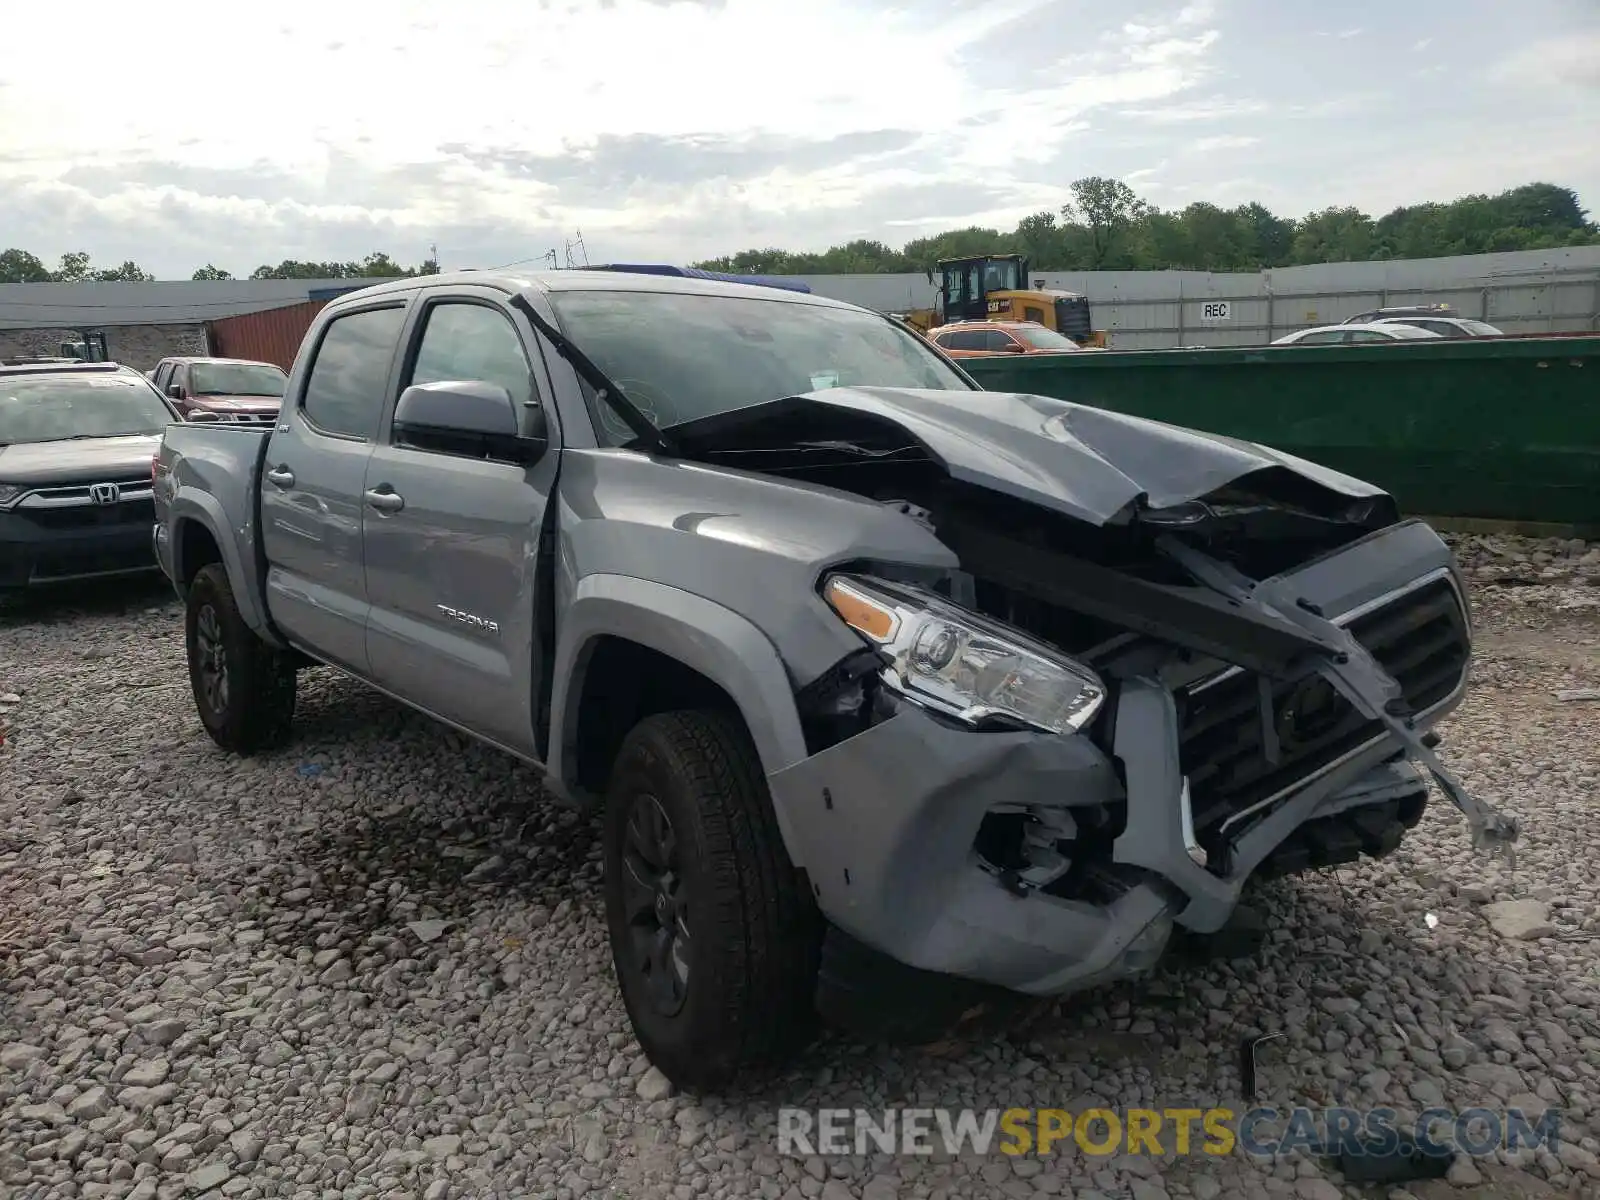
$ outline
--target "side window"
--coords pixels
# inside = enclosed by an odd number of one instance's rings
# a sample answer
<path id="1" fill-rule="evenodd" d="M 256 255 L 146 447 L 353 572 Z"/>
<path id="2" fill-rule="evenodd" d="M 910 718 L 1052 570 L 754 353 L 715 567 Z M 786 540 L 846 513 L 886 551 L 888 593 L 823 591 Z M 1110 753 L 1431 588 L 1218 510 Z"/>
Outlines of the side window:
<path id="1" fill-rule="evenodd" d="M 188 377 L 187 364 L 173 364 L 167 380 L 167 385 L 176 384 L 188 387 Z"/>
<path id="2" fill-rule="evenodd" d="M 983 348 L 990 351 L 997 351 L 1002 352 L 1009 351 L 1018 344 L 1005 332 L 998 330 L 985 331 L 984 337 L 985 339 Z"/>
<path id="3" fill-rule="evenodd" d="M 410 376 L 403 386 L 451 380 L 494 383 L 506 388 L 517 405 L 522 406 L 533 398 L 529 363 L 513 324 L 499 311 L 477 303 L 444 302 L 433 305 L 427 312 L 422 338 Z"/>
<path id="4" fill-rule="evenodd" d="M 1366 343 L 1385 342 L 1399 339 L 1380 333 L 1375 330 L 1358 330 L 1352 332 L 1349 336 L 1350 341 L 1360 343 Z"/>
<path id="5" fill-rule="evenodd" d="M 152 381 L 159 391 L 165 393 L 167 377 L 170 373 L 170 364 L 165 361 L 158 363 L 151 376 Z"/>
<path id="6" fill-rule="evenodd" d="M 965 304 L 967 297 L 965 286 L 965 274 L 960 268 L 949 267 L 944 269 L 944 286 L 943 291 L 948 294 L 951 307 L 955 308 Z"/>
<path id="7" fill-rule="evenodd" d="M 942 343 L 947 349 L 966 350 L 981 350 L 985 348 L 986 335 L 985 331 L 961 331 L 947 335 L 947 339 Z"/>
<path id="8" fill-rule="evenodd" d="M 358 312 L 334 319 L 327 328 L 318 347 L 300 406 L 307 418 L 320 432 L 369 439 L 376 417 L 383 404 L 390 367 L 405 316 L 403 306 Z"/>
<path id="9" fill-rule="evenodd" d="M 1031 306 L 1025 306 L 1024 311 L 1024 319 L 1041 324 L 1045 324 L 1045 315 L 1043 310 L 1039 308 Z"/>

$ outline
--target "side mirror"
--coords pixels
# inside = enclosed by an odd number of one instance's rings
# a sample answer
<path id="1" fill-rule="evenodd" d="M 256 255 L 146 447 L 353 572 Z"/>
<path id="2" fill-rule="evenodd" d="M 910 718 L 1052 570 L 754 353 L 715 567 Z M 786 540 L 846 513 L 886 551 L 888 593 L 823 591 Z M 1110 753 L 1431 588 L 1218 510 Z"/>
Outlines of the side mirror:
<path id="1" fill-rule="evenodd" d="M 1003 353 L 1014 354 L 1021 354 L 1026 353 L 1025 347 L 1013 342 L 1006 344 L 1003 348 Z"/>
<path id="2" fill-rule="evenodd" d="M 528 466 L 538 461 L 548 449 L 547 419 L 541 406 L 531 406 L 528 434 L 520 432 L 515 404 L 507 388 L 483 381 L 454 380 L 412 385 L 400 395 L 393 421 L 394 444 L 427 451 L 509 461 Z"/>
<path id="3" fill-rule="evenodd" d="M 168 396 L 175 399 L 182 399 L 184 390 L 183 386 L 178 383 L 169 383 L 166 389 Z"/>

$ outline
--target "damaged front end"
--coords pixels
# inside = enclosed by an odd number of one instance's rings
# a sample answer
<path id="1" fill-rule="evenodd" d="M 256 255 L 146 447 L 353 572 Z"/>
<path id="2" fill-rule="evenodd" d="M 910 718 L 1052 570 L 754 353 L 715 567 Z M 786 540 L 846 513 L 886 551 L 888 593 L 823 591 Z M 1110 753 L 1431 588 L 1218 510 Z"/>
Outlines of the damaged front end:
<path id="1" fill-rule="evenodd" d="M 1517 825 L 1471 796 L 1438 758 L 1430 728 L 1462 699 L 1471 659 L 1471 618 L 1449 548 L 1425 523 L 1401 520 L 1387 494 L 1262 448 L 1035 397 L 948 398 L 877 390 L 799 398 L 698 443 L 697 457 L 847 490 L 898 508 L 931 529 L 961 564 L 947 572 L 870 559 L 836 564 L 818 580 L 821 597 L 864 647 L 797 697 L 812 754 L 769 781 L 792 850 L 833 929 L 823 957 L 824 1010 L 867 1012 L 880 1005 L 861 981 L 876 974 L 914 987 L 951 979 L 1042 998 L 1149 971 L 1180 929 L 1208 935 L 1226 927 L 1248 879 L 1389 854 L 1424 813 L 1429 777 L 1466 816 L 1477 846 L 1509 851 Z"/>

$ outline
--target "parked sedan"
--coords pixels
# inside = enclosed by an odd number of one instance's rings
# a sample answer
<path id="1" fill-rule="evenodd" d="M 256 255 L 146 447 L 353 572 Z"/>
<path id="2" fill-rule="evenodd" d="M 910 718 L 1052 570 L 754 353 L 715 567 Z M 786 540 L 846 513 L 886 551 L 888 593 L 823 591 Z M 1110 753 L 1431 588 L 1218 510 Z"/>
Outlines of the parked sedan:
<path id="1" fill-rule="evenodd" d="M 250 423 L 275 422 L 287 380 L 286 373 L 276 365 L 260 361 L 210 357 L 172 357 L 158 363 L 151 376 L 159 391 L 174 402 L 186 420 L 215 420 Z"/>
<path id="2" fill-rule="evenodd" d="M 1440 334 L 1405 324 L 1384 322 L 1386 323 L 1348 324 L 1315 327 L 1295 332 L 1274 340 L 1271 345 L 1339 345 L 1381 343 L 1414 340 L 1440 339 Z"/>
<path id="3" fill-rule="evenodd" d="M 182 418 L 138 371 L 112 362 L 0 368 L 0 590 L 19 590 L 35 585 L 157 570 L 148 535 L 153 522 L 152 464 L 164 427 Z"/>
<path id="4" fill-rule="evenodd" d="M 1485 322 L 1472 319 L 1453 317 L 1378 317 L 1371 323 L 1380 325 L 1403 324 L 1435 333 L 1442 337 L 1455 339 L 1506 336 L 1503 330 Z"/>
<path id="5" fill-rule="evenodd" d="M 932 330 L 929 336 L 940 349 L 953 358 L 987 357 L 1003 354 L 1050 354 L 1082 352 L 1083 348 L 1065 336 L 1036 322 L 1014 321 L 964 321 L 950 323 Z"/>

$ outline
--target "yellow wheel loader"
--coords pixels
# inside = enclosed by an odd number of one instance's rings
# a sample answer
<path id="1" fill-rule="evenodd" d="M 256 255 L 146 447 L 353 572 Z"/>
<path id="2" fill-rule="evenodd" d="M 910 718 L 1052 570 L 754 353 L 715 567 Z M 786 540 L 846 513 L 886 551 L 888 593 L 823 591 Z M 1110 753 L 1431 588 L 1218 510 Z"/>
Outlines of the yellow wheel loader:
<path id="1" fill-rule="evenodd" d="M 970 320 L 1031 321 L 1058 332 L 1082 346 L 1105 347 L 1106 332 L 1093 330 L 1088 299 L 1080 294 L 1044 287 L 1040 280 L 1030 289 L 1028 259 L 1016 254 L 941 260 L 937 265 L 938 307 L 896 314 L 923 333 L 947 322 Z"/>

